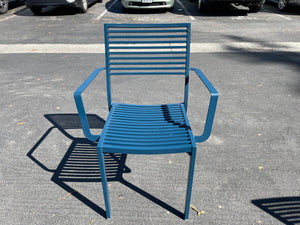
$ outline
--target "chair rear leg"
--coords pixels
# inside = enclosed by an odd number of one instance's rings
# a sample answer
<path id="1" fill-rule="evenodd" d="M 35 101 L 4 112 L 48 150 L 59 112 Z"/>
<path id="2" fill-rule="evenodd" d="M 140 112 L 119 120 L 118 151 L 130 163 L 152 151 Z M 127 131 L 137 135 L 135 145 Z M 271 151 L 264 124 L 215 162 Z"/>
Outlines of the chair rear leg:
<path id="1" fill-rule="evenodd" d="M 99 165 L 100 166 L 101 178 L 102 185 L 104 198 L 106 210 L 106 215 L 107 219 L 110 219 L 111 217 L 111 209 L 110 205 L 108 189 L 107 180 L 106 174 L 105 167 L 104 155 L 102 151 L 98 149 Z"/>
<path id="2" fill-rule="evenodd" d="M 195 162 L 196 154 L 196 149 L 193 149 L 190 155 L 190 161 L 189 170 L 188 181 L 187 192 L 186 199 L 185 212 L 184 219 L 187 220 L 188 220 L 189 216 L 190 206 L 192 190 L 193 179 L 194 173 Z"/>

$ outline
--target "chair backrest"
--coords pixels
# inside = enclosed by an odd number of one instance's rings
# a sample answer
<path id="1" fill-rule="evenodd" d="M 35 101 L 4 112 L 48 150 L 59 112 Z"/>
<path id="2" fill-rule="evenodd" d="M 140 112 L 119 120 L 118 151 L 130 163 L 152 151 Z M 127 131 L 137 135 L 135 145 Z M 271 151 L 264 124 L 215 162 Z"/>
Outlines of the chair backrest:
<path id="1" fill-rule="evenodd" d="M 109 110 L 111 107 L 111 75 L 181 75 L 185 76 L 185 84 L 184 105 L 187 110 L 188 98 L 189 70 L 190 40 L 190 24 L 181 24 L 105 24 L 104 26 L 105 38 L 107 94 Z"/>

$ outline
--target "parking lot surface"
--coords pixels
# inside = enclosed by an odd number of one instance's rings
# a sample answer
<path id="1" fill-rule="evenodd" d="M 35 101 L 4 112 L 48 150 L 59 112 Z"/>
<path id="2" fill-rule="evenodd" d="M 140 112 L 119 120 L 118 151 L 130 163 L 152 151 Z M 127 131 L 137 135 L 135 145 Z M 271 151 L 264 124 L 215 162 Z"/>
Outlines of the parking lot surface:
<path id="1" fill-rule="evenodd" d="M 41 16 L 35 16 L 22 4 L 9 9 L 7 14 L 0 15 L 0 88 L 1 92 L 0 131 L 0 224 L 147 224 L 262 225 L 300 224 L 300 157 L 299 153 L 300 127 L 299 111 L 300 107 L 300 47 L 299 12 L 294 10 L 283 13 L 277 10 L 275 6 L 266 4 L 259 13 L 249 13 L 248 9 L 242 7 L 214 8 L 206 13 L 198 13 L 194 3 L 186 0 L 176 0 L 173 13 L 156 11 L 123 13 L 120 1 L 105 1 L 91 5 L 87 13 L 79 15 L 74 9 L 47 7 Z M 81 130 L 72 94 L 94 69 L 104 66 L 103 23 L 170 23 L 191 22 L 192 33 L 191 66 L 199 67 L 214 85 L 220 94 L 212 135 L 208 141 L 198 145 L 195 174 L 191 204 L 201 211 L 200 215 L 191 209 L 189 222 L 182 220 L 187 180 L 188 156 L 184 154 L 147 156 L 140 155 L 116 156 L 107 156 L 107 160 L 114 164 L 114 175 L 109 183 L 109 187 L 112 210 L 112 220 L 106 221 L 95 145 L 86 141 Z M 147 80 L 137 77 L 134 83 L 131 77 L 113 79 L 113 101 L 136 102 L 148 104 L 182 100 L 179 93 L 182 89 L 177 80 L 166 77 L 162 79 Z M 84 96 L 88 112 L 96 125 L 95 132 L 101 132 L 108 113 L 106 98 L 105 75 L 101 74 Z M 202 133 L 209 95 L 196 76 L 191 75 L 189 114 L 191 125 L 195 134 Z"/>

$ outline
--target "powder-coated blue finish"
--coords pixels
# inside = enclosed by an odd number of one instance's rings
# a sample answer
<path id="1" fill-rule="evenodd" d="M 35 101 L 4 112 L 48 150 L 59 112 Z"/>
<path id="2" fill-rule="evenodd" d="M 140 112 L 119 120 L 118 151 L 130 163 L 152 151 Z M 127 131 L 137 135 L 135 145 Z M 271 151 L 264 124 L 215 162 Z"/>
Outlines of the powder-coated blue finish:
<path id="1" fill-rule="evenodd" d="M 190 53 L 190 24 L 104 24 L 106 68 L 96 69 L 74 94 L 75 100 L 84 134 L 90 141 L 99 141 L 97 146 L 107 219 L 111 219 L 111 213 L 104 158 L 104 153 L 143 154 L 158 154 L 189 153 L 190 160 L 184 219 L 188 219 L 190 207 L 196 152 L 196 142 L 203 142 L 210 136 L 218 98 L 218 92 L 199 69 L 189 67 Z M 120 76 L 129 75 L 163 75 L 185 76 L 183 103 L 160 105 L 136 105 L 112 102 L 111 89 L 111 78 L 114 74 Z M 107 97 L 109 112 L 105 125 L 100 136 L 91 134 L 81 95 L 82 93 L 100 72 L 105 69 L 106 71 Z M 203 135 L 194 137 L 187 116 L 189 78 L 190 70 L 194 71 L 205 85 L 211 94 Z"/>

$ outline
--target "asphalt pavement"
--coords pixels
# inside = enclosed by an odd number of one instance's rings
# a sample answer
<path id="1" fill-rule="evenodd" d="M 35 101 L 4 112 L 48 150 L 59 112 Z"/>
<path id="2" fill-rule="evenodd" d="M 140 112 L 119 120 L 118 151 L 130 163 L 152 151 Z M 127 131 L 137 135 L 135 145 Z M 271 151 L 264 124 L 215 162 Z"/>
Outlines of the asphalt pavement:
<path id="1" fill-rule="evenodd" d="M 55 53 L 35 52 L 40 49 L 38 44 L 31 52 L 0 54 L 0 88 L 1 94 L 0 129 L 0 224 L 192 224 L 215 225 L 261 225 L 300 224 L 300 157 L 299 153 L 300 127 L 299 111 L 300 107 L 300 52 L 283 50 L 281 46 L 271 46 L 264 42 L 267 49 L 230 48 L 226 51 L 196 51 L 191 54 L 191 66 L 200 68 L 220 93 L 212 134 L 207 141 L 198 145 L 195 173 L 191 204 L 199 211 L 191 210 L 189 222 L 182 219 L 184 208 L 189 156 L 184 154 L 145 156 L 141 155 L 106 155 L 106 162 L 110 165 L 109 188 L 112 211 L 112 220 L 105 220 L 105 210 L 95 144 L 86 141 L 82 133 L 73 97 L 74 92 L 93 70 L 104 65 L 104 53 L 71 53 L 66 50 Z M 16 19 L 21 23 L 20 30 L 6 30 L 0 44 L 34 44 L 69 43 L 72 34 L 92 29 L 90 33 L 91 43 L 103 44 L 102 24 L 93 21 L 101 15 L 95 7 L 86 15 L 45 15 L 41 17 L 32 16 L 26 8 L 20 12 L 24 17 L 18 15 L 0 23 L 1 28 L 16 27 Z M 182 79 L 167 77 L 163 79 L 120 77 L 113 79 L 112 93 L 114 101 L 150 104 L 176 102 L 182 101 Z M 106 97 L 105 76 L 103 72 L 83 95 L 87 111 L 95 133 L 100 133 L 108 114 Z M 208 93 L 196 76 L 191 75 L 190 98 L 188 112 L 193 131 L 196 135 L 202 133 L 209 97 Z M 238 29 L 229 28 L 228 22 L 235 24 L 227 17 L 214 19 L 206 16 L 206 22 L 217 30 L 218 22 L 225 20 L 228 26 L 224 28 L 224 42 L 247 42 L 255 40 L 245 38 L 251 31 L 237 33 Z M 273 42 L 299 42 L 298 31 L 294 30 L 299 20 L 296 15 L 289 15 L 291 27 L 283 28 L 292 33 L 282 38 L 278 35 L 269 35 Z M 204 40 L 222 43 L 211 31 L 203 32 L 203 40 L 198 35 L 196 28 L 192 41 L 199 43 Z M 240 19 L 239 23 L 249 24 L 254 27 L 254 22 L 266 27 L 277 22 Z M 88 44 L 88 36 L 77 36 L 71 44 Z M 76 30 L 75 21 L 79 20 L 83 23 L 90 23 L 81 30 Z M 266 41 L 258 31 L 251 33 L 251 37 L 259 36 L 259 41 Z M 112 12 L 103 15 L 105 22 L 113 19 Z M 63 33 L 63 23 L 72 27 Z M 202 27 L 198 17 L 194 27 Z M 113 15 L 124 17 L 116 10 Z M 135 18 L 153 17 L 147 14 Z M 37 22 L 26 26 L 25 21 Z M 163 18 L 170 13 L 157 15 Z M 190 20 L 187 14 L 183 21 Z M 216 32 L 220 38 L 223 32 Z M 272 33 L 280 33 L 279 29 Z M 39 27 L 42 34 L 38 35 Z"/>

